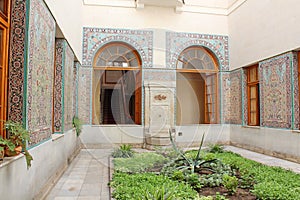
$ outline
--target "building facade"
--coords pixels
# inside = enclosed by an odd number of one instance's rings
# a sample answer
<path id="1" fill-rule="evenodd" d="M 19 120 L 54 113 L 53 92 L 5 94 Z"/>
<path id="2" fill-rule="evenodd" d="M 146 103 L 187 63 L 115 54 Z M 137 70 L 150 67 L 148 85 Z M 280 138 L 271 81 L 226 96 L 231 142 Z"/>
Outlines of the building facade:
<path id="1" fill-rule="evenodd" d="M 197 146 L 205 133 L 205 143 L 217 143 L 229 144 L 300 162 L 299 135 L 300 121 L 299 102 L 299 37 L 300 29 L 297 25 L 300 5 L 298 0 L 244 0 L 208 1 L 185 0 L 185 4 L 178 0 L 154 3 L 149 0 L 117 0 L 113 2 L 106 0 L 67 0 L 63 1 L 41 0 L 8 0 L 0 2 L 1 60 L 1 101 L 0 114 L 1 120 L 10 120 L 21 122 L 30 132 L 29 150 L 34 158 L 31 169 L 26 169 L 24 157 L 20 156 L 0 164 L 0 180 L 6 185 L 0 189 L 4 199 L 29 199 L 41 197 L 54 180 L 65 168 L 79 148 L 79 140 L 85 148 L 104 148 L 126 143 L 141 147 L 152 147 L 158 145 L 168 145 L 170 132 L 180 145 L 186 147 Z M 83 132 L 78 139 L 72 127 L 72 116 L 78 116 L 84 123 Z M 17 193 L 10 191 L 17 187 L 24 188 Z M 2 131 L 1 134 L 4 138 L 6 133 Z"/>

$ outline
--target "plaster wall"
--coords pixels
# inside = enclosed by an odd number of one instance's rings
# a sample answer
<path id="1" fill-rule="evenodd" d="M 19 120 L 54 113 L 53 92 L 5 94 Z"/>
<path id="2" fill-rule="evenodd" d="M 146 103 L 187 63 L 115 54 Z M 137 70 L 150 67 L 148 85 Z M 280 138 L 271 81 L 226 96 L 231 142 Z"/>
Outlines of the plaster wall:
<path id="1" fill-rule="evenodd" d="M 86 27 L 120 28 L 133 29 L 145 29 L 149 28 L 154 29 L 165 29 L 173 31 L 186 32 L 191 32 L 213 34 L 221 34 L 228 35 L 227 17 L 225 16 L 209 14 L 185 13 L 176 13 L 173 8 L 156 7 L 148 6 L 142 9 L 128 8 L 112 7 L 98 6 L 94 6 L 84 5 L 82 15 L 83 19 L 83 25 Z"/>
<path id="2" fill-rule="evenodd" d="M 124 143 L 133 145 L 138 147 L 142 146 L 144 141 L 143 126 L 137 125 L 103 125 L 99 126 L 95 125 L 84 125 L 80 138 L 84 148 L 109 148 L 117 146 Z"/>
<path id="3" fill-rule="evenodd" d="M 237 146 L 255 151 L 293 161 L 300 162 L 300 149 L 299 145 L 300 139 L 300 135 L 299 131 L 293 131 L 289 130 L 268 128 L 260 127 L 252 127 L 236 125 L 230 125 L 230 140 L 232 145 Z"/>
<path id="4" fill-rule="evenodd" d="M 53 138 L 29 150 L 29 151 L 33 157 L 32 166 L 27 170 L 25 157 L 22 155 L 15 157 L 11 157 L 12 161 L 7 161 L 0 165 L 0 182 L 2 183 L 0 189 L 1 199 L 11 200 L 20 199 L 32 199 L 36 196 L 36 199 L 41 199 L 43 194 L 53 182 L 64 170 L 67 166 L 69 161 L 74 155 L 79 146 L 78 140 L 75 131 L 71 130 L 62 135 L 52 135 Z"/>
<path id="5" fill-rule="evenodd" d="M 258 1 L 254 0 L 248 0 L 236 10 L 230 14 L 228 19 L 229 31 L 229 36 L 230 68 L 234 69 L 252 64 L 262 60 L 300 47 L 300 39 L 299 41 L 300 27 L 297 25 L 300 15 L 299 11 L 300 7 L 299 0 L 262 0 Z"/>
<path id="6" fill-rule="evenodd" d="M 45 1 L 51 12 L 56 21 L 57 24 L 61 30 L 64 38 L 67 40 L 71 47 L 74 52 L 75 55 L 80 62 L 82 58 L 82 34 L 83 15 L 82 11 L 83 1 L 81 0 L 65 0 L 61 1 L 53 0 L 45 0 Z"/>
<path id="7" fill-rule="evenodd" d="M 176 126 L 176 141 L 180 146 L 188 148 L 189 147 L 198 147 L 202 138 L 202 135 L 205 134 L 204 142 L 204 146 L 206 144 L 214 143 L 229 144 L 230 140 L 230 125 L 222 124 L 200 124 L 198 125 L 194 125 Z"/>

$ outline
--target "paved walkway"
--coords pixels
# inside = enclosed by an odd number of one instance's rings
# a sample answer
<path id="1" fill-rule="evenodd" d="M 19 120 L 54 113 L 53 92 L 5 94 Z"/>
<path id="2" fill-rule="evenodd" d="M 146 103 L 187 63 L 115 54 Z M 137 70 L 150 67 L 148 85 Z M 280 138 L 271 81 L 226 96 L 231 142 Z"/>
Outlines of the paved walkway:
<path id="1" fill-rule="evenodd" d="M 109 175 L 108 158 L 112 151 L 111 149 L 82 149 L 78 156 L 74 160 L 46 198 L 46 200 L 109 200 L 109 189 L 107 185 L 109 180 Z M 279 166 L 300 173 L 300 164 L 272 157 L 231 146 L 226 146 L 225 149 L 239 154 L 247 158 L 263 163 L 267 165 L 275 166 Z"/>
<path id="2" fill-rule="evenodd" d="M 66 171 L 62 176 L 46 198 L 46 200 L 105 200 L 109 200 L 109 189 L 108 185 L 109 177 L 108 158 L 112 151 L 111 149 L 82 149 L 77 157 L 73 160 L 71 164 Z"/>

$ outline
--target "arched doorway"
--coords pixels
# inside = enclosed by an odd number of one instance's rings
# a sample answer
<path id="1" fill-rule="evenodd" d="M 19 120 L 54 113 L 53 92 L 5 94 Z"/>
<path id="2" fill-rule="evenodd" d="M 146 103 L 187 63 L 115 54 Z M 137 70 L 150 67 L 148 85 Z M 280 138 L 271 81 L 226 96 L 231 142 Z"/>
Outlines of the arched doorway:
<path id="1" fill-rule="evenodd" d="M 182 51 L 177 60 L 177 79 L 176 83 L 177 103 L 177 125 L 200 124 L 204 124 L 218 123 L 219 117 L 218 110 L 218 63 L 215 57 L 207 48 L 200 46 L 191 46 Z"/>
<path id="2" fill-rule="evenodd" d="M 141 124 L 141 60 L 139 54 L 134 48 L 127 44 L 119 42 L 113 42 L 102 47 L 95 56 L 93 64 L 93 124 Z"/>

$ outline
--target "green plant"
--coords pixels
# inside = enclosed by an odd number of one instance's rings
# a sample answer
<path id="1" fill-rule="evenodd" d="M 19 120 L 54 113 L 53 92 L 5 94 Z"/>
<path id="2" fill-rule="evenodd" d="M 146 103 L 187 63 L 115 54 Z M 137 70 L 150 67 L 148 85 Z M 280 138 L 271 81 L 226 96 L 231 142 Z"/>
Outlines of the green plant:
<path id="1" fill-rule="evenodd" d="M 208 145 L 209 147 L 207 151 L 211 153 L 220 153 L 224 152 L 224 147 L 222 145 L 218 144 L 210 144 Z"/>
<path id="2" fill-rule="evenodd" d="M 25 129 L 21 123 L 9 120 L 7 121 L 6 121 L 4 125 L 6 130 L 9 132 L 8 137 L 6 143 L 7 143 L 6 146 L 11 150 L 13 146 L 12 145 L 12 144 L 16 147 L 21 145 L 26 159 L 27 169 L 30 168 L 33 158 L 27 149 L 27 144 L 30 140 L 29 131 Z M 12 152 L 16 151 L 15 150 L 15 147 L 14 149 Z"/>
<path id="3" fill-rule="evenodd" d="M 130 174 L 118 172 L 114 173 L 112 181 L 110 182 L 110 186 L 114 189 L 112 195 L 113 198 L 117 200 L 136 200 L 145 199 L 147 194 L 150 194 L 149 197 L 156 195 L 162 194 L 166 197 L 172 193 L 171 195 L 174 200 L 187 199 L 193 199 L 197 197 L 197 192 L 188 185 L 184 183 L 176 181 L 171 180 L 167 177 L 162 175 L 158 175 L 151 173 L 144 173 Z M 163 190 L 160 188 L 165 188 Z"/>
<path id="4" fill-rule="evenodd" d="M 232 194 L 236 193 L 237 188 L 238 186 L 238 182 L 239 184 L 237 177 L 228 175 L 229 174 L 224 174 L 222 178 L 222 183 L 226 189 L 227 189 L 230 194 Z"/>
<path id="5" fill-rule="evenodd" d="M 178 154 L 180 158 L 174 161 L 180 164 L 177 168 L 177 169 L 182 170 L 190 170 L 191 173 L 198 172 L 199 172 L 204 169 L 207 170 L 211 171 L 213 170 L 209 167 L 206 167 L 204 166 L 205 164 L 214 162 L 218 159 L 206 160 L 202 159 L 200 155 L 201 155 L 201 151 L 204 139 L 205 134 L 203 134 L 197 153 L 196 157 L 192 158 L 186 156 L 183 152 L 178 149 L 174 141 L 170 129 L 169 132 L 170 140 L 174 149 Z"/>
<path id="6" fill-rule="evenodd" d="M 214 200 L 228 200 L 226 197 L 222 195 L 218 192 L 217 192 L 215 197 Z"/>
<path id="7" fill-rule="evenodd" d="M 74 116 L 72 122 L 74 129 L 75 127 L 76 135 L 79 136 L 82 130 L 82 121 L 77 117 L 79 116 Z"/>
<path id="8" fill-rule="evenodd" d="M 129 158 L 116 158 L 113 160 L 115 169 L 116 171 L 120 171 L 124 172 L 133 173 L 149 171 L 152 171 L 153 168 L 164 165 L 167 161 L 167 158 L 166 158 L 159 154 L 151 152 L 146 152 L 144 153 L 134 154 L 134 156 Z"/>
<path id="9" fill-rule="evenodd" d="M 112 154 L 112 157 L 117 158 L 128 158 L 133 156 L 134 152 L 132 149 L 132 147 L 129 143 L 128 145 L 126 144 L 122 144 L 119 148 L 115 148 Z"/>
<path id="10" fill-rule="evenodd" d="M 145 196 L 140 199 L 144 200 L 176 200 L 176 195 L 175 197 L 176 191 L 176 187 L 169 187 L 165 185 L 164 185 L 160 188 L 159 188 L 155 191 L 148 191 L 147 189 Z"/>

